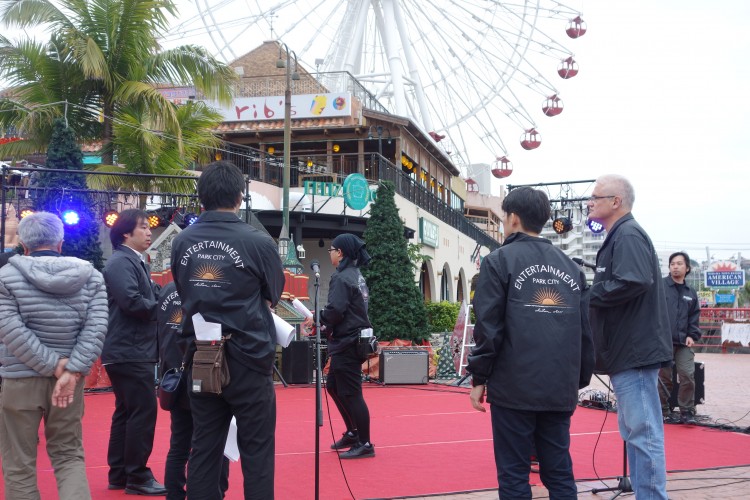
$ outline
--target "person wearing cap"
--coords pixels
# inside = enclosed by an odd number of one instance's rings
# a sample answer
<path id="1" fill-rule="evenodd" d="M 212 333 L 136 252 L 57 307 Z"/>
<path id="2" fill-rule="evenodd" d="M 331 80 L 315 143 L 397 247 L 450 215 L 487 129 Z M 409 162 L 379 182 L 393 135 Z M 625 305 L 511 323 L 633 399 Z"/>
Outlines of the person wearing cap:
<path id="1" fill-rule="evenodd" d="M 320 314 L 322 332 L 326 333 L 328 340 L 328 354 L 331 361 L 326 383 L 326 387 L 348 428 L 341 438 L 330 446 L 334 450 L 350 449 L 338 455 L 343 459 L 350 459 L 375 457 L 375 450 L 370 440 L 370 419 L 369 410 L 363 396 L 361 370 L 362 361 L 357 349 L 362 330 L 372 329 L 368 314 L 369 290 L 359 268 L 369 262 L 370 258 L 361 239 L 351 234 L 346 233 L 338 236 L 333 240 L 329 252 L 331 263 L 336 269 L 331 277 L 328 294 L 328 303 Z"/>

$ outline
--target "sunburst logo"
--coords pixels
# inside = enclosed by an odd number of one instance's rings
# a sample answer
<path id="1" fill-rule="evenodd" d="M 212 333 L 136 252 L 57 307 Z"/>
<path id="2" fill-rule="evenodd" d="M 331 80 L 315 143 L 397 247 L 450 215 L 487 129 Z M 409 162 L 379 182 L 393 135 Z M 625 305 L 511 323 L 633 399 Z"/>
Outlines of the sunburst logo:
<path id="1" fill-rule="evenodd" d="M 181 324 L 182 322 L 182 311 L 183 310 L 179 309 L 175 311 L 174 311 L 169 320 L 169 323 L 176 324 Z"/>
<path id="2" fill-rule="evenodd" d="M 735 263 L 728 261 L 720 261 L 714 262 L 711 266 L 711 270 L 721 272 L 738 271 L 738 267 Z"/>
<path id="3" fill-rule="evenodd" d="M 221 270 L 218 265 L 214 264 L 203 264 L 197 268 L 194 274 L 194 278 L 202 280 L 216 281 L 221 280 L 224 276 Z"/>
<path id="4" fill-rule="evenodd" d="M 564 302 L 563 298 L 560 293 L 552 289 L 548 288 L 542 288 L 535 293 L 533 299 L 533 304 L 537 305 L 548 306 L 564 306 Z"/>

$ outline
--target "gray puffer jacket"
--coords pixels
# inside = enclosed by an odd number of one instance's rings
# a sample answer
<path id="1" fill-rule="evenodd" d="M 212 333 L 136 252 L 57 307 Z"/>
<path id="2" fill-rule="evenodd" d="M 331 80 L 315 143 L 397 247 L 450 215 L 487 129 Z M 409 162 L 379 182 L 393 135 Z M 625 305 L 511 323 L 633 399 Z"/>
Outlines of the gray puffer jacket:
<path id="1" fill-rule="evenodd" d="M 19 378 L 37 376 L 53 376 L 55 368 L 61 357 L 68 357 L 67 370 L 87 375 L 92 365 L 100 355 L 107 327 L 108 311 L 106 289 L 103 277 L 90 263 L 73 257 L 46 256 L 14 256 L 0 271 L 0 365 L 0 377 L 5 378 Z"/>

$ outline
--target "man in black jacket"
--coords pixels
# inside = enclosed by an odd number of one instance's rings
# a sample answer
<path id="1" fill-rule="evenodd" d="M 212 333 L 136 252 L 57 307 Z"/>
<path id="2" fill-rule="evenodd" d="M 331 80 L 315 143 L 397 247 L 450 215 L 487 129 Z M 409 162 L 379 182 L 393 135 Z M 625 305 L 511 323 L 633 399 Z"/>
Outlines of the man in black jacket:
<path id="1" fill-rule="evenodd" d="M 156 481 L 147 463 L 152 451 L 157 415 L 157 404 L 154 389 L 155 365 L 158 359 L 156 322 L 157 296 L 160 289 L 151 279 L 141 253 L 151 245 L 151 233 L 146 212 L 136 209 L 129 209 L 120 213 L 109 234 L 114 250 L 112 256 L 108 259 L 103 272 L 107 287 L 109 308 L 109 325 L 103 348 L 101 359 L 109 377 L 115 394 L 115 408 L 112 418 L 107 460 L 109 465 L 109 489 L 123 489 L 130 494 L 161 496 L 167 494 L 164 486 Z"/>
<path id="2" fill-rule="evenodd" d="M 609 375 L 618 402 L 618 424 L 621 437 L 626 443 L 632 487 L 636 498 L 667 499 L 663 425 L 657 384 L 659 369 L 671 363 L 672 353 L 663 282 L 658 259 L 650 238 L 635 220 L 631 212 L 635 197 L 633 187 L 626 178 L 616 175 L 604 175 L 597 180 L 588 203 L 589 218 L 601 223 L 609 232 L 597 255 L 596 271 L 590 294 L 590 317 L 596 352 L 596 372 Z"/>
<path id="3" fill-rule="evenodd" d="M 680 410 L 680 423 L 695 424 L 695 365 L 692 345 L 701 338 L 700 319 L 700 306 L 696 291 L 686 283 L 685 278 L 691 272 L 689 255 L 684 252 L 674 252 L 669 259 L 670 275 L 664 278 L 665 290 L 673 347 L 673 356 L 679 382 L 678 403 Z M 665 422 L 675 423 L 670 414 L 669 399 L 673 386 L 672 366 L 661 368 L 659 376 L 663 384 L 660 395 Z"/>
<path id="4" fill-rule="evenodd" d="M 188 499 L 217 500 L 222 497 L 217 480 L 220 475 L 221 459 L 232 416 L 236 418 L 238 430 L 237 436 L 244 481 L 244 499 L 268 499 L 274 497 L 274 477 L 276 404 L 272 373 L 275 356 L 275 335 L 271 308 L 278 302 L 284 287 L 284 274 L 277 248 L 271 237 L 240 220 L 237 215 L 247 183 L 238 168 L 230 162 L 220 161 L 208 165 L 198 180 L 198 194 L 205 211 L 195 223 L 184 230 L 173 241 L 171 258 L 174 281 L 182 301 L 183 319 L 183 335 L 191 341 L 196 337 L 192 316 L 199 312 L 207 322 L 220 324 L 224 336 L 232 334 L 224 347 L 231 380 L 220 393 L 190 392 L 190 401 L 194 427 L 191 453 L 188 464 L 187 491 Z M 192 374 L 188 381 L 192 388 Z"/>
<path id="5" fill-rule="evenodd" d="M 593 371 L 593 346 L 587 315 L 585 274 L 575 264 L 548 240 L 538 236 L 550 216 L 549 200 L 542 191 L 522 187 L 511 191 L 502 202 L 505 241 L 502 247 L 483 259 L 473 303 L 476 320 L 474 338 L 476 345 L 469 356 L 467 369 L 472 375 L 471 404 L 479 411 L 486 411 L 483 405 L 485 389 L 491 406 L 494 450 L 498 477 L 500 498 L 532 498 L 529 482 L 530 457 L 535 444 L 542 480 L 553 499 L 576 499 L 577 495 L 570 454 L 570 421 L 578 400 L 578 389 L 588 385 Z"/>

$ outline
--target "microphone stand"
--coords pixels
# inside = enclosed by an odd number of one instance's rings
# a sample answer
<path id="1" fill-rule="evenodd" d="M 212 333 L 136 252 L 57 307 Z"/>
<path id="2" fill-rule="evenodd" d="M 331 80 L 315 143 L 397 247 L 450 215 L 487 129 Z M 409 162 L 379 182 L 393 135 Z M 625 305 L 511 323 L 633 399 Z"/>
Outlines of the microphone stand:
<path id="1" fill-rule="evenodd" d="M 315 357 L 316 361 L 316 417 L 315 448 L 315 500 L 319 500 L 320 480 L 320 429 L 323 425 L 322 392 L 321 379 L 322 379 L 321 356 L 320 315 L 318 302 L 319 300 L 320 275 L 316 271 L 314 286 L 315 290 L 314 299 L 315 323 L 315 345 L 316 353 Z"/>

